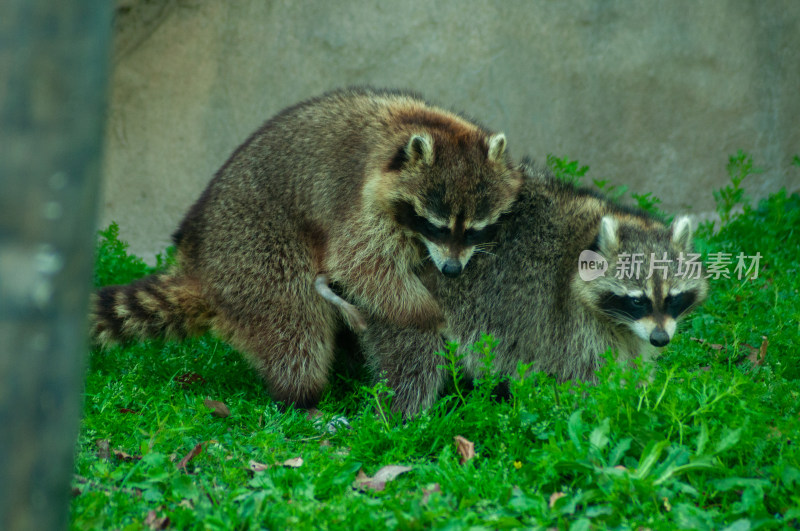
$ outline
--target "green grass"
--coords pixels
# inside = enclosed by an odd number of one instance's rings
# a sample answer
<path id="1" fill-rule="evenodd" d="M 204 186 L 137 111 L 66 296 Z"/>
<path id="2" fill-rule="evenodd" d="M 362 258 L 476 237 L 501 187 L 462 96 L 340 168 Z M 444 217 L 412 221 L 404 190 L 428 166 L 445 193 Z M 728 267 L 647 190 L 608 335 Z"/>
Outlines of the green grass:
<path id="1" fill-rule="evenodd" d="M 683 331 L 663 355 L 652 383 L 646 367 L 621 367 L 609 359 L 595 387 L 576 383 L 556 384 L 548 375 L 534 374 L 511 382 L 511 400 L 498 402 L 490 394 L 496 382 L 491 376 L 467 393 L 463 386 L 405 425 L 388 413 L 385 387 L 337 374 L 319 406 L 323 416 L 309 420 L 302 411 L 283 412 L 268 397 L 259 379 L 235 351 L 209 336 L 181 343 L 153 342 L 92 352 L 85 393 L 85 410 L 78 445 L 71 516 L 73 529 L 146 529 L 166 525 L 176 529 L 466 529 L 562 528 L 567 529 L 767 529 L 800 526 L 800 264 L 800 197 L 780 192 L 752 208 L 740 192 L 742 178 L 718 200 L 726 223 L 716 234 L 708 224 L 699 231 L 698 246 L 705 256 L 719 252 L 761 256 L 758 279 L 713 279 L 708 302 L 684 323 Z M 114 225 L 102 234 L 98 248 L 97 284 L 124 282 L 151 271 L 141 260 L 128 255 Z M 359 470 L 372 477 L 384 464 L 412 467 L 378 491 L 353 488 Z M 462 464 L 453 437 L 460 435 L 474 442 L 476 457 Z M 252 473 L 250 461 L 271 465 L 302 456 L 301 467 L 275 466 Z M 352 428 L 328 432 L 324 426 L 337 415 L 346 415 Z M 206 398 L 225 402 L 231 416 L 213 417 Z M 587 170 L 565 159 L 557 159 L 579 180 Z M 181 470 L 178 462 L 200 443 L 202 451 Z M 454 363 L 452 351 L 441 358 L 444 366 Z M 633 199 L 656 206 L 648 194 Z M 732 176 L 744 167 L 732 158 Z M 111 453 L 102 451 L 97 441 L 108 441 Z M 491 359 L 490 343 L 477 346 Z"/>

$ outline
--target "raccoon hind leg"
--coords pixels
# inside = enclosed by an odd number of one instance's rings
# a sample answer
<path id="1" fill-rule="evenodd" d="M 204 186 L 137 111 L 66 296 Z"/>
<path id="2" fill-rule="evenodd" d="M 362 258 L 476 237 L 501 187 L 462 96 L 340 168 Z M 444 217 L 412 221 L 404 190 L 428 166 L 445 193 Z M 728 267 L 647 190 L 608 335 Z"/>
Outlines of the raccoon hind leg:
<path id="1" fill-rule="evenodd" d="M 304 408 L 315 406 L 327 384 L 333 360 L 337 329 L 344 328 L 338 309 L 319 294 L 315 288 L 316 266 L 308 246 L 301 240 L 292 240 L 278 233 L 264 233 L 258 253 L 248 253 L 246 257 L 230 257 L 235 264 L 240 258 L 248 267 L 238 267 L 235 274 L 225 275 L 225 289 L 220 292 L 221 303 L 214 329 L 238 350 L 243 353 L 265 382 L 271 395 L 275 400 Z"/>

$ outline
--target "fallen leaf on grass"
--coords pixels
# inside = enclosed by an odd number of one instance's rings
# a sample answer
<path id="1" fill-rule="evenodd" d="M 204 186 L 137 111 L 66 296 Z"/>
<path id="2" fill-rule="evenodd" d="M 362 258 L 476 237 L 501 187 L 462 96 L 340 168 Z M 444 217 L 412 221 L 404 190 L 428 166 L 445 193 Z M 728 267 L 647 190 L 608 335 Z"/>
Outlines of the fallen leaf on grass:
<path id="1" fill-rule="evenodd" d="M 217 417 L 224 418 L 230 416 L 230 410 L 227 405 L 222 402 L 208 398 L 206 398 L 204 402 L 205 406 L 212 409 L 212 415 Z"/>
<path id="2" fill-rule="evenodd" d="M 206 381 L 201 375 L 192 372 L 188 372 L 175 377 L 175 381 L 181 388 L 185 389 L 195 384 L 205 385 Z"/>
<path id="3" fill-rule="evenodd" d="M 548 506 L 552 509 L 557 501 L 559 499 L 566 496 L 566 494 L 562 492 L 555 492 L 550 496 Z"/>
<path id="4" fill-rule="evenodd" d="M 187 455 L 183 457 L 177 466 L 178 469 L 185 469 L 189 461 L 191 460 L 202 452 L 202 443 L 198 443 Z"/>
<path id="5" fill-rule="evenodd" d="M 155 510 L 150 510 L 147 515 L 144 521 L 144 525 L 154 530 L 159 530 L 168 529 L 170 522 L 168 516 L 158 517 Z"/>
<path id="6" fill-rule="evenodd" d="M 178 505 L 178 506 L 183 507 L 187 509 L 192 510 L 194 509 L 194 503 L 189 499 L 183 499 Z"/>
<path id="7" fill-rule="evenodd" d="M 747 357 L 753 366 L 759 366 L 763 365 L 769 343 L 767 336 L 762 336 L 762 342 L 759 348 L 757 348 L 747 344 L 743 344 L 750 349 L 751 353 Z"/>
<path id="8" fill-rule="evenodd" d="M 271 465 L 258 462 L 254 460 L 250 460 L 248 463 L 248 469 L 253 472 L 260 472 L 266 470 L 275 466 L 282 466 L 290 468 L 300 468 L 303 464 L 303 460 L 301 456 L 285 460 L 283 463 L 275 463 Z"/>
<path id="9" fill-rule="evenodd" d="M 128 461 L 141 460 L 142 456 L 137 456 L 131 455 L 121 450 L 115 449 L 113 452 L 114 456 L 123 461 Z"/>
<path id="10" fill-rule="evenodd" d="M 723 345 L 719 344 L 707 343 L 707 341 L 703 339 L 694 337 L 690 337 L 690 340 L 700 343 L 701 345 L 705 345 L 714 350 L 720 351 L 721 350 L 725 349 L 727 348 Z"/>
<path id="11" fill-rule="evenodd" d="M 455 436 L 454 438 L 457 448 L 458 453 L 461 457 L 460 463 L 463 464 L 475 457 L 474 443 L 461 436 Z"/>
<path id="12" fill-rule="evenodd" d="M 301 456 L 297 456 L 299 457 L 289 459 L 283 462 L 282 465 L 283 466 L 291 468 L 298 468 L 302 466 L 303 462 L 303 460 Z"/>
<path id="13" fill-rule="evenodd" d="M 266 470 L 272 466 L 252 460 L 251 459 L 248 463 L 248 468 L 253 472 L 258 472 Z"/>
<path id="14" fill-rule="evenodd" d="M 97 454 L 100 459 L 106 460 L 110 459 L 110 442 L 108 439 L 96 440 Z"/>
<path id="15" fill-rule="evenodd" d="M 354 487 L 360 490 L 365 491 L 369 490 L 380 491 L 384 490 L 386 483 L 393 480 L 399 475 L 412 470 L 412 467 L 397 465 L 387 465 L 378 470 L 373 477 L 367 476 L 362 469 L 360 469 L 354 483 Z"/>
<path id="16" fill-rule="evenodd" d="M 428 502 L 430 497 L 433 493 L 437 493 L 441 494 L 441 489 L 439 484 L 435 483 L 430 489 L 423 489 L 423 496 L 421 502 L 425 506 Z"/>

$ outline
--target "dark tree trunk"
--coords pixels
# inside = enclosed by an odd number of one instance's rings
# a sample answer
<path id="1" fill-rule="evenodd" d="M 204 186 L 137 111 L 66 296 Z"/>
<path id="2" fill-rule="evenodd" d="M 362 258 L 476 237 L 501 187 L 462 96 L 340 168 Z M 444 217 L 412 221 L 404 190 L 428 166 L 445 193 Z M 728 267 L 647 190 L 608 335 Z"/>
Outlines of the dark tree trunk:
<path id="1" fill-rule="evenodd" d="M 106 96 L 112 0 L 3 0 L 0 4 L 0 526 L 5 530 L 53 530 L 66 528 L 76 434 L 78 430 L 85 362 L 86 312 L 93 260 L 93 242 Z"/>

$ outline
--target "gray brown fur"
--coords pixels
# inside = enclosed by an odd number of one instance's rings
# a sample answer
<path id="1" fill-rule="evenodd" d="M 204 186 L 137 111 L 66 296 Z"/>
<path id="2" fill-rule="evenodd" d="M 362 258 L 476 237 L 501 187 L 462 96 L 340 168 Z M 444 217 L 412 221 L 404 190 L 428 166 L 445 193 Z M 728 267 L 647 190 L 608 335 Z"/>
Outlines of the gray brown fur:
<path id="1" fill-rule="evenodd" d="M 93 310 L 93 336 L 102 343 L 165 335 L 176 339 L 210 329 L 244 353 L 266 382 L 274 398 L 304 406 L 314 405 L 327 380 L 337 330 L 343 326 L 341 305 L 319 296 L 314 282 L 318 275 L 325 275 L 349 298 L 371 314 L 402 326 L 437 330 L 444 323 L 441 309 L 414 272 L 427 259 L 426 242 L 406 221 L 440 211 L 442 219 L 494 219 L 510 208 L 522 179 L 506 157 L 504 135 L 494 135 L 460 116 L 432 106 L 409 93 L 347 88 L 304 102 L 280 112 L 239 147 L 219 171 L 185 217 L 174 236 L 179 264 L 171 271 L 124 286 L 106 287 L 97 294 Z M 401 214 L 395 210 L 401 202 L 407 207 Z"/>
<path id="2" fill-rule="evenodd" d="M 494 367 L 503 374 L 515 376 L 518 362 L 533 363 L 533 369 L 555 375 L 559 380 L 576 379 L 592 381 L 607 348 L 616 348 L 623 359 L 631 359 L 640 354 L 648 359 L 656 350 L 645 337 L 639 337 L 622 318 L 600 300 L 605 289 L 623 293 L 648 288 L 652 295 L 653 281 L 614 280 L 616 259 L 611 257 L 606 277 L 585 283 L 578 275 L 578 257 L 584 249 L 594 249 L 608 257 L 621 252 L 666 253 L 673 259 L 691 247 L 691 232 L 685 218 L 678 219 L 671 229 L 641 211 L 619 208 L 601 196 L 561 183 L 543 171 L 525 165 L 527 178 L 513 211 L 504 217 L 494 243 L 486 253 L 475 257 L 461 277 L 446 281 L 430 273 L 421 277 L 444 309 L 447 326 L 444 335 L 389 324 L 370 322 L 361 342 L 374 373 L 385 375 L 396 393 L 392 407 L 408 416 L 433 404 L 446 378 L 438 366 L 443 360 L 432 353 L 444 350 L 444 338 L 458 343 L 466 355 L 463 362 L 467 375 L 474 378 L 482 368 L 479 358 L 466 348 L 481 339 L 480 333 L 489 333 L 499 340 Z M 690 291 L 696 295 L 679 317 L 684 316 L 706 297 L 706 281 L 676 278 L 674 261 L 667 281 L 654 283 L 666 294 L 666 284 L 677 290 Z M 670 338 L 675 331 L 674 322 L 670 322 L 662 300 L 654 305 L 653 314 L 634 323 L 647 333 L 668 328 Z M 617 236 L 617 244 L 600 234 L 604 217 Z M 673 238 L 675 228 L 681 232 Z"/>

